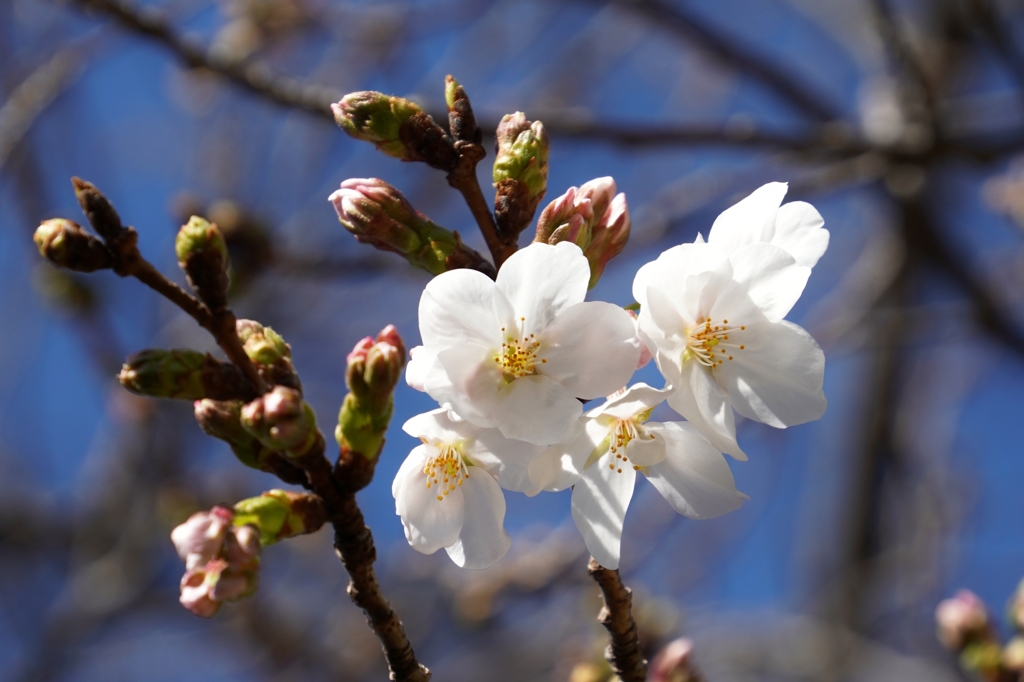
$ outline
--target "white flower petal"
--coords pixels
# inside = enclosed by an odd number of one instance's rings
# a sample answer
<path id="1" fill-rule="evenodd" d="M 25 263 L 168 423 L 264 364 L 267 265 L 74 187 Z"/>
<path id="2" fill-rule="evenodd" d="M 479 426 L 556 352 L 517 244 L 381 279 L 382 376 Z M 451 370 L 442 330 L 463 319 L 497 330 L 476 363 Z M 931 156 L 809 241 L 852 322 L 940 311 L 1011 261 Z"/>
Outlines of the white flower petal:
<path id="1" fill-rule="evenodd" d="M 710 376 L 711 371 L 694 361 L 684 363 L 678 382 L 670 379 L 674 390 L 667 399 L 670 406 L 695 426 L 720 452 L 724 452 L 741 461 L 746 461 L 747 457 L 736 441 L 734 414 L 726 394 Z"/>
<path id="2" fill-rule="evenodd" d="M 584 300 L 590 277 L 589 263 L 578 246 L 570 242 L 562 242 L 554 246 L 542 243 L 533 243 L 512 255 L 502 266 L 498 274 L 496 287 L 506 295 L 517 317 L 516 323 L 520 322 L 519 317 L 525 318 L 521 328 L 526 335 L 542 331 L 564 310 Z"/>
<path id="3" fill-rule="evenodd" d="M 638 326 L 643 337 L 643 342 L 651 348 L 656 360 L 660 354 L 679 359 L 686 348 L 686 323 L 669 295 L 656 287 L 650 287 L 647 292 L 646 303 L 638 318 Z"/>
<path id="4" fill-rule="evenodd" d="M 708 236 L 708 242 L 719 246 L 730 252 L 742 246 L 764 240 L 765 228 L 771 225 L 788 188 L 786 183 L 773 182 L 764 185 L 736 204 L 722 212 L 715 221 Z"/>
<path id="5" fill-rule="evenodd" d="M 405 467 L 403 473 L 404 483 L 398 484 L 396 499 L 396 513 L 401 516 L 407 539 L 413 548 L 425 554 L 430 554 L 457 541 L 463 525 L 464 513 L 463 495 L 458 488 L 441 500 L 437 499 L 438 488 L 434 485 L 427 489 L 427 479 L 422 467 L 423 457 L 436 456 L 437 450 L 429 446 L 419 446 L 425 449 L 418 456 L 421 465 Z M 419 448 L 409 455 L 411 459 Z"/>
<path id="6" fill-rule="evenodd" d="M 529 474 L 533 487 L 526 492 L 530 495 L 535 495 L 541 490 L 560 491 L 570 487 L 578 481 L 586 465 L 596 456 L 608 452 L 607 438 L 610 432 L 608 424 L 595 419 L 583 418 L 583 425 L 574 436 L 561 443 L 551 446 L 534 459 L 529 466 Z"/>
<path id="7" fill-rule="evenodd" d="M 451 444 L 476 437 L 481 430 L 467 421 L 453 419 L 447 409 L 439 408 L 434 410 L 414 416 L 403 424 L 402 430 L 409 435 L 416 438 L 424 439 L 432 445 L 445 444 Z"/>
<path id="8" fill-rule="evenodd" d="M 779 247 L 763 243 L 756 243 L 740 248 L 729 257 L 733 268 L 733 277 L 739 284 L 747 286 L 747 294 L 769 320 L 776 322 L 784 318 L 792 308 L 802 293 L 811 272 L 810 268 L 798 266 L 791 255 Z"/>
<path id="9" fill-rule="evenodd" d="M 410 359 L 406 368 L 406 381 L 409 386 L 421 392 L 426 392 L 427 377 L 437 364 L 437 354 L 441 349 L 436 347 L 415 346 L 410 351 Z"/>
<path id="10" fill-rule="evenodd" d="M 485 346 L 499 346 L 502 341 L 500 329 L 510 321 L 499 318 L 495 301 L 496 288 L 495 283 L 482 273 L 467 269 L 457 269 L 437 275 L 426 286 L 419 304 L 419 326 L 423 345 L 444 347 L 467 344 L 475 344 Z"/>
<path id="11" fill-rule="evenodd" d="M 626 445 L 625 454 L 631 465 L 650 466 L 662 462 L 666 456 L 666 444 L 658 429 L 650 429 L 645 425 L 641 437 L 631 439 Z"/>
<path id="12" fill-rule="evenodd" d="M 640 342 L 636 335 L 636 326 L 628 313 L 620 307 L 604 302 L 586 302 L 577 304 L 563 311 L 539 337 L 541 344 L 538 355 L 537 371 L 559 382 L 576 397 L 591 399 L 604 396 L 622 387 L 634 373 L 640 354 Z"/>
<path id="13" fill-rule="evenodd" d="M 611 395 L 604 404 L 588 412 L 588 416 L 605 415 L 619 419 L 626 419 L 652 409 L 665 400 L 669 392 L 665 389 L 656 389 L 642 382 L 632 385 L 622 392 Z"/>
<path id="14" fill-rule="evenodd" d="M 479 432 L 472 441 L 467 441 L 465 454 L 476 466 L 485 470 L 495 479 L 501 488 L 517 492 L 524 492 L 532 488 L 529 472 L 530 463 L 543 452 L 544 447 L 517 440 L 508 439 L 497 429 L 487 429 Z"/>
<path id="15" fill-rule="evenodd" d="M 465 507 L 465 518 L 458 540 L 446 549 L 453 562 L 463 568 L 478 570 L 491 566 L 506 554 L 511 544 L 511 538 L 502 525 L 507 507 L 503 494 L 497 482 L 489 475 L 478 467 L 471 467 L 469 476 L 460 487 Z"/>
<path id="16" fill-rule="evenodd" d="M 678 513 L 691 518 L 704 519 L 716 517 L 739 508 L 745 497 L 736 490 L 734 479 L 727 462 L 720 452 L 690 424 L 681 423 L 650 424 L 651 429 L 665 440 L 667 456 L 663 462 L 648 467 L 644 472 L 652 484 Z"/>
<path id="17" fill-rule="evenodd" d="M 463 419 L 483 428 L 494 427 L 499 416 L 499 395 L 505 383 L 501 370 L 493 360 L 493 352 L 481 346 L 467 345 L 451 347 L 439 353 L 437 359 L 444 372 L 429 374 L 426 386 L 428 394 L 444 406 L 448 406 Z M 444 381 L 433 381 L 435 375 Z"/>
<path id="18" fill-rule="evenodd" d="M 827 249 L 830 236 L 828 230 L 824 229 L 824 221 L 818 211 L 809 203 L 796 201 L 782 205 L 776 214 L 774 230 L 769 243 L 784 249 L 794 257 L 798 265 L 813 268 Z"/>
<path id="19" fill-rule="evenodd" d="M 825 358 L 819 346 L 804 329 L 786 320 L 779 323 L 762 322 L 750 325 L 736 340 L 741 340 L 746 348 L 733 352 L 733 359 L 718 366 L 715 371 L 719 385 L 726 389 L 731 405 L 744 416 L 780 428 L 791 426 L 818 419 L 824 412 L 827 402 L 822 390 Z"/>
<path id="20" fill-rule="evenodd" d="M 433 453 L 434 450 L 425 445 L 419 445 L 413 449 L 400 466 L 392 485 L 392 491 L 393 497 L 397 500 L 401 489 L 417 469 L 423 469 L 428 453 Z"/>
<path id="21" fill-rule="evenodd" d="M 500 422 L 496 425 L 506 437 L 524 441 L 538 445 L 548 445 L 562 441 L 572 433 L 582 413 L 582 406 L 575 396 L 556 381 L 542 375 L 530 375 L 513 380 L 501 391 L 496 413 L 500 415 Z"/>
<path id="22" fill-rule="evenodd" d="M 621 473 L 605 464 L 606 457 L 588 468 L 573 489 L 571 504 L 572 515 L 590 553 L 602 567 L 616 570 L 619 564 L 622 533 L 625 515 L 634 489 L 636 473 L 631 467 L 623 468 Z"/>

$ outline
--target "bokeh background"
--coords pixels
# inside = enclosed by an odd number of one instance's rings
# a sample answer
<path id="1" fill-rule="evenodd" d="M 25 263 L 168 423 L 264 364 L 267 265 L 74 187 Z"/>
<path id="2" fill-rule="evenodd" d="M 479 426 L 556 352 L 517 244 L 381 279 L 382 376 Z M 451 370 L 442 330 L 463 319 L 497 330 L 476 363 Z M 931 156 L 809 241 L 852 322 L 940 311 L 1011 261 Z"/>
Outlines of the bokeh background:
<path id="1" fill-rule="evenodd" d="M 998 614 L 1024 572 L 1022 411 L 1024 395 L 1024 162 L 1024 3 L 1014 0 L 428 0 L 163 0 L 133 4 L 102 0 L 0 0 L 0 678 L 12 680 L 380 680 L 386 674 L 377 643 L 343 590 L 347 582 L 326 530 L 267 550 L 259 593 L 205 622 L 176 603 L 182 566 L 167 536 L 190 512 L 281 485 L 266 474 L 247 470 L 194 423 L 190 405 L 137 400 L 112 379 L 125 355 L 151 346 L 217 350 L 192 320 L 137 282 L 108 272 L 72 277 L 41 262 L 30 237 L 41 218 L 81 218 L 68 180 L 75 174 L 96 183 L 140 234 L 143 253 L 176 281 L 173 235 L 191 212 L 203 213 L 228 232 L 234 269 L 233 309 L 280 331 L 289 342 L 309 399 L 328 433 L 343 395 L 344 356 L 357 340 L 393 322 L 412 346 L 418 341 L 415 311 L 427 275 L 357 242 L 338 225 L 326 196 L 346 177 L 381 177 L 400 188 L 420 210 L 485 252 L 467 208 L 439 171 L 389 158 L 339 132 L 321 105 L 344 92 L 373 89 L 413 98 L 431 111 L 442 111 L 444 75 L 461 80 L 488 132 L 503 114 L 519 110 L 546 123 L 551 137 L 549 198 L 595 177 L 612 175 L 630 203 L 634 236 L 590 297 L 628 305 L 635 270 L 667 247 L 705 235 L 718 212 L 767 181 L 789 181 L 789 198 L 813 202 L 833 239 L 790 318 L 808 328 L 826 350 L 828 411 L 818 422 L 781 431 L 747 422 L 739 428 L 750 462 L 733 464 L 738 486 L 752 498 L 738 512 L 704 523 L 676 516 L 642 476 L 626 521 L 622 567 L 649 655 L 679 634 L 696 640 L 695 658 L 709 680 L 962 680 L 954 659 L 934 640 L 934 605 L 959 586 L 977 591 Z M 564 494 L 506 494 L 513 547 L 503 562 L 483 572 L 461 571 L 443 553 L 423 557 L 406 546 L 390 492 L 390 480 L 414 442 L 396 427 L 433 403 L 403 385 L 375 482 L 358 497 L 380 548 L 378 573 L 421 658 L 440 680 L 565 680 L 584 663 L 599 663 L 605 634 L 595 620 L 600 601 Z M 478 167 L 486 194 L 492 156 Z M 636 379 L 659 381 L 650 367 Z"/>

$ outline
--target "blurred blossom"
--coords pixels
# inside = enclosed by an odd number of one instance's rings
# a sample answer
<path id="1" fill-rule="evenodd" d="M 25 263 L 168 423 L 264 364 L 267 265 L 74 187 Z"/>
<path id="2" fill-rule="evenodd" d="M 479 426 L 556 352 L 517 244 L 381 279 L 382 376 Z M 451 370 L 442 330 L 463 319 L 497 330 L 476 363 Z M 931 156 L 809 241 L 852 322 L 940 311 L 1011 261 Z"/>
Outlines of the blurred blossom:
<path id="1" fill-rule="evenodd" d="M 649 682 L 695 682 L 699 679 L 692 666 L 693 641 L 687 638 L 680 638 L 670 642 L 658 653 L 650 665 Z"/>
<path id="2" fill-rule="evenodd" d="M 975 594 L 967 590 L 960 590 L 951 598 L 940 602 L 935 612 L 938 638 L 943 645 L 952 650 L 961 650 L 969 640 L 978 638 L 987 632 L 989 621 L 985 605 Z"/>

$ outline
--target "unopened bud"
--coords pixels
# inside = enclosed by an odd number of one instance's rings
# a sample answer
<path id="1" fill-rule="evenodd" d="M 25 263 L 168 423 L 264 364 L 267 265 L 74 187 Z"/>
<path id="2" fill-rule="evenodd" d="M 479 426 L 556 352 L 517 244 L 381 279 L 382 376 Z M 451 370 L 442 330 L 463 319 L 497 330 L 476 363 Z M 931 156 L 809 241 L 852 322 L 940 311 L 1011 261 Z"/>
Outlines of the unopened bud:
<path id="1" fill-rule="evenodd" d="M 679 638 L 666 645 L 656 656 L 650 666 L 650 682 L 696 682 L 699 678 L 693 667 L 692 657 L 693 641 L 687 638 Z"/>
<path id="2" fill-rule="evenodd" d="M 102 241 L 87 232 L 79 225 L 69 220 L 61 219 L 52 219 L 43 222 L 36 230 L 33 237 L 40 254 L 55 266 L 79 272 L 91 272 L 112 267 L 111 255 Z"/>
<path id="3" fill-rule="evenodd" d="M 91 183 L 73 176 L 72 181 L 76 198 L 94 230 L 108 243 L 121 237 L 124 228 L 116 211 L 107 198 Z"/>
<path id="4" fill-rule="evenodd" d="M 226 536 L 231 528 L 234 512 L 230 509 L 218 506 L 210 510 L 195 513 L 184 523 L 176 527 L 171 534 L 171 539 L 180 557 L 186 564 L 186 569 L 189 570 L 205 564 L 222 553 Z"/>
<path id="5" fill-rule="evenodd" d="M 353 452 L 359 452 L 370 458 L 378 454 L 393 411 L 393 392 L 406 362 L 406 352 L 404 344 L 395 327 L 390 325 L 381 331 L 376 340 L 366 337 L 358 343 L 347 358 L 346 382 L 350 391 L 346 396 L 340 411 L 335 435 L 340 447 Z"/>
<path id="6" fill-rule="evenodd" d="M 936 609 L 937 636 L 941 643 L 949 649 L 957 651 L 962 649 L 970 642 L 984 637 L 988 630 L 989 622 L 987 611 L 983 602 L 973 593 L 967 590 L 960 590 L 952 598 L 942 601 Z"/>
<path id="7" fill-rule="evenodd" d="M 493 179 L 496 190 L 495 215 L 499 233 L 506 239 L 513 240 L 528 226 L 546 192 L 548 173 L 549 139 L 542 122 L 529 122 L 521 111 L 503 117 L 496 131 L 497 141 L 496 156 L 493 169 Z"/>
<path id="8" fill-rule="evenodd" d="M 350 93 L 332 106 L 335 119 L 339 126 L 354 138 L 370 142 L 387 155 L 406 161 L 423 161 L 438 168 L 449 169 L 455 162 L 455 153 L 451 141 L 443 130 L 417 105 L 409 100 L 372 91 Z"/>
<path id="9" fill-rule="evenodd" d="M 218 310 L 226 306 L 227 301 L 229 257 L 225 241 L 217 226 L 198 216 L 192 216 L 188 222 L 179 229 L 175 244 L 175 248 L 179 264 L 186 274 L 190 284 L 197 294 L 211 309 Z"/>
<path id="10" fill-rule="evenodd" d="M 1002 663 L 1005 668 L 1018 672 L 1024 672 L 1024 636 L 1018 635 L 1010 640 L 1003 649 L 1002 656 Z"/>
<path id="11" fill-rule="evenodd" d="M 321 528 L 326 520 L 326 510 L 321 499 L 317 496 L 307 493 L 296 493 L 280 490 L 271 490 L 257 497 L 247 499 L 235 504 L 235 525 L 258 528 L 260 542 L 263 547 L 293 536 L 315 532 Z"/>
<path id="12" fill-rule="evenodd" d="M 314 410 L 303 401 L 299 392 L 284 386 L 275 386 L 273 390 L 244 406 L 241 411 L 241 421 L 244 427 L 261 441 L 267 447 L 295 458 L 305 455 L 316 442 L 318 436 Z"/>
<path id="13" fill-rule="evenodd" d="M 482 139 L 482 131 L 478 126 L 469 99 L 462 86 L 449 74 L 446 78 L 445 93 L 446 104 L 449 112 L 449 126 L 454 140 L 479 144 Z"/>
<path id="14" fill-rule="evenodd" d="M 329 198 L 335 209 L 341 224 L 361 242 L 382 250 L 398 253 L 412 264 L 434 275 L 453 269 L 467 267 L 491 274 L 494 270 L 482 256 L 462 243 L 458 233 L 450 231 L 434 223 L 413 208 L 409 201 L 395 188 L 381 179 L 347 179 Z"/>
<path id="15" fill-rule="evenodd" d="M 273 471 L 272 464 L 269 460 L 276 454 L 241 425 L 241 409 L 244 404 L 240 401 L 219 401 L 204 399 L 195 401 L 194 408 L 195 418 L 204 432 L 227 443 L 240 462 L 249 467 L 265 471 Z"/>
<path id="16" fill-rule="evenodd" d="M 616 194 L 616 185 L 612 177 L 603 177 L 588 182 L 578 188 L 573 187 L 545 208 L 538 219 L 537 232 L 534 241 L 554 244 L 564 241 L 571 241 L 582 248 L 590 264 L 591 272 L 590 287 L 595 286 L 609 261 L 621 252 L 629 237 L 631 226 L 625 194 Z"/>
<path id="17" fill-rule="evenodd" d="M 292 364 L 290 347 L 280 335 L 271 328 L 251 320 L 236 320 L 236 331 L 246 353 L 253 362 L 262 378 L 270 385 L 282 385 L 301 391 L 301 382 Z"/>
<path id="18" fill-rule="evenodd" d="M 118 377 L 120 383 L 131 392 L 148 397 L 194 400 L 209 398 L 216 400 L 247 399 L 253 397 L 253 389 L 242 372 L 232 364 L 218 361 L 208 354 L 186 349 L 151 349 L 129 356 Z"/>

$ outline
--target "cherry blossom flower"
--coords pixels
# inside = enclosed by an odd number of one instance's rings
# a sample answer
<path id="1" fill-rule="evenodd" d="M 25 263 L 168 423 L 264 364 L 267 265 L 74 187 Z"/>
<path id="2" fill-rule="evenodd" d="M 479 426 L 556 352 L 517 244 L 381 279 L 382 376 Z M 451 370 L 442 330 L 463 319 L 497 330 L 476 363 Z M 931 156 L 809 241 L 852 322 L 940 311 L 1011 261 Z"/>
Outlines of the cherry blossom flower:
<path id="1" fill-rule="evenodd" d="M 625 514 L 633 493 L 637 471 L 643 473 L 676 512 L 697 519 L 713 518 L 738 508 L 745 497 L 736 490 L 734 479 L 724 456 L 690 424 L 677 422 L 659 423 L 647 422 L 652 410 L 665 399 L 666 392 L 641 383 L 612 395 L 600 406 L 582 416 L 583 428 L 577 438 L 549 448 L 531 463 L 529 471 L 534 487 L 527 492 L 535 495 L 540 489 L 556 491 L 573 486 L 571 505 L 572 515 L 592 556 L 605 568 L 616 569 L 619 564 L 621 538 Z"/>
<path id="2" fill-rule="evenodd" d="M 633 321 L 623 309 L 606 302 L 583 302 L 590 277 L 589 263 L 577 245 L 565 242 L 553 246 L 537 242 L 515 253 L 504 263 L 495 282 L 475 270 L 452 270 L 436 277 L 426 286 L 419 305 L 419 323 L 423 346 L 413 350 L 407 373 L 408 384 L 424 390 L 442 405 L 478 427 L 499 429 L 506 437 L 545 446 L 569 437 L 583 411 L 578 399 L 601 397 L 627 382 L 637 365 L 641 350 Z"/>
<path id="3" fill-rule="evenodd" d="M 667 400 L 669 405 L 699 429 L 717 449 L 743 461 L 747 457 L 736 442 L 734 410 L 746 417 L 781 429 L 820 418 L 827 404 L 823 393 L 824 353 L 806 330 L 783 319 L 801 295 L 811 268 L 797 264 L 792 254 L 773 244 L 756 242 L 741 246 L 730 254 L 714 243 L 693 243 L 674 247 L 640 269 L 633 283 L 633 295 L 640 304 L 639 329 L 644 343 L 652 350 L 659 369 L 673 389 Z"/>
<path id="4" fill-rule="evenodd" d="M 827 249 L 830 236 L 818 211 L 806 202 L 781 203 L 788 189 L 788 183 L 773 182 L 764 185 L 742 200 L 722 213 L 713 224 L 707 242 L 721 247 L 727 252 L 733 252 L 746 245 L 759 242 L 769 243 L 782 249 L 791 255 L 799 266 L 812 268 Z"/>
<path id="5" fill-rule="evenodd" d="M 543 451 L 542 447 L 506 439 L 498 429 L 482 429 L 452 415 L 444 407 L 411 418 L 402 426 L 405 432 L 421 440 L 423 444 L 413 449 L 401 466 L 392 486 L 397 514 L 401 516 L 407 539 L 413 548 L 428 555 L 444 547 L 454 562 L 461 567 L 476 569 L 486 568 L 502 558 L 510 546 L 511 539 L 503 527 L 505 501 L 500 487 L 523 492 L 531 486 L 528 471 L 529 462 Z"/>

